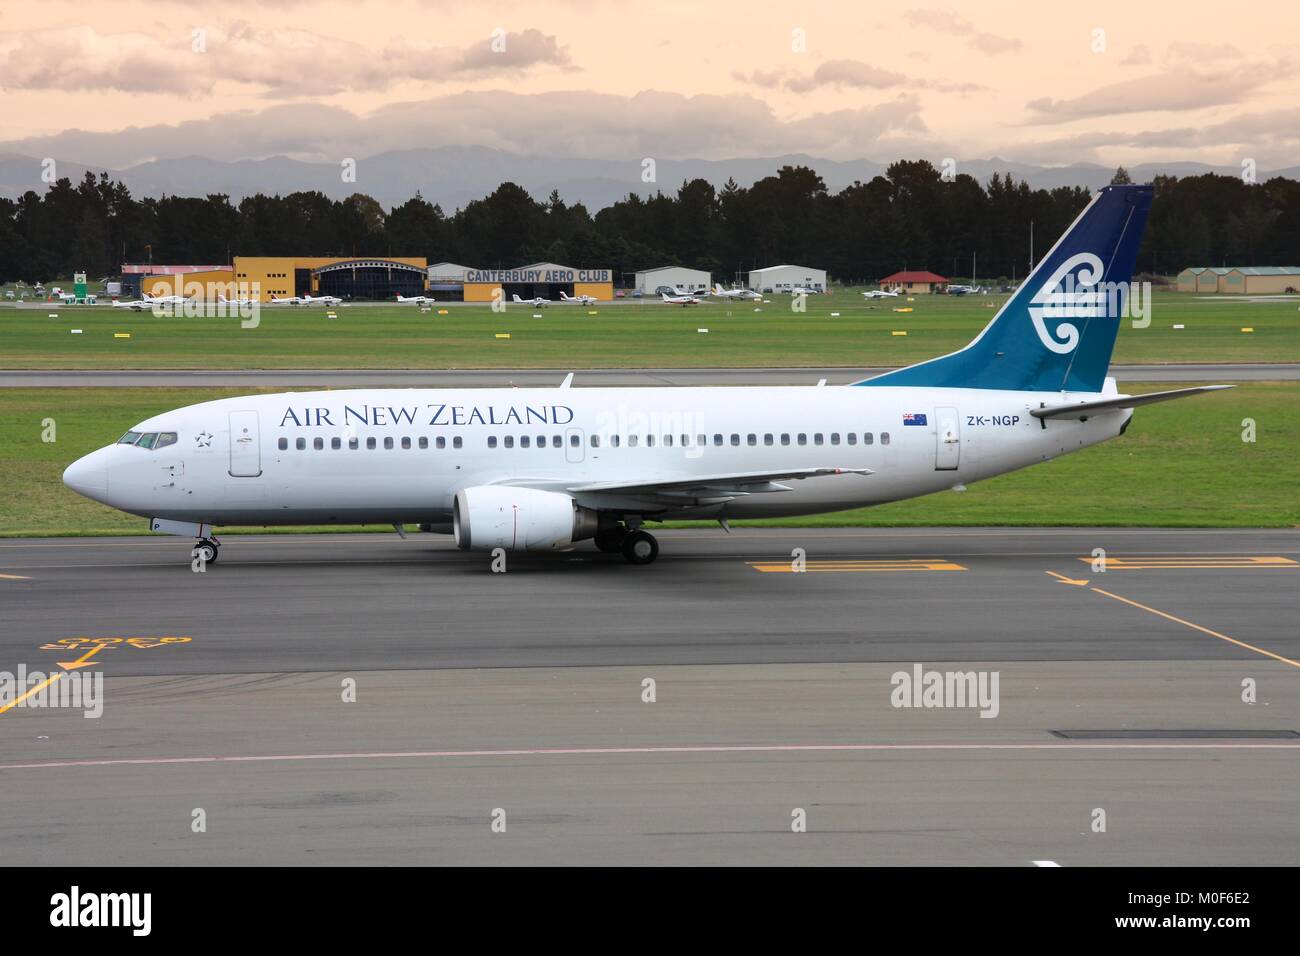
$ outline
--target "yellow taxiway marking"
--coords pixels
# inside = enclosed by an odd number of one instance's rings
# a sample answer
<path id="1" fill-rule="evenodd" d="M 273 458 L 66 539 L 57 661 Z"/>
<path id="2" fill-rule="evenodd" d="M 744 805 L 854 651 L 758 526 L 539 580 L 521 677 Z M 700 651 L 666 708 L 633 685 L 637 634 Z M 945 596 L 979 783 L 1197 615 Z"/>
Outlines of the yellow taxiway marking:
<path id="1" fill-rule="evenodd" d="M 66 671 L 73 670 L 85 666 L 89 666 L 91 657 L 109 645 L 103 644 L 97 644 L 89 649 L 78 660 L 70 662 L 58 662 L 58 666 Z"/>
<path id="2" fill-rule="evenodd" d="M 1248 555 L 1244 556 L 1212 555 L 1201 556 L 1176 555 L 1116 557 L 1108 555 L 1105 560 L 1105 570 L 1174 569 L 1245 569 L 1300 568 L 1300 563 L 1283 556 Z M 1080 556 L 1077 560 L 1091 564 L 1096 558 Z"/>
<path id="3" fill-rule="evenodd" d="M 47 687 L 64 676 L 64 672 L 60 671 L 53 674 L 44 681 L 28 690 L 24 693 L 8 703 L 0 707 L 0 715 L 15 707 L 29 697 Z"/>
<path id="4" fill-rule="evenodd" d="M 1049 570 L 1044 572 L 1060 581 L 1059 582 L 1077 586 L 1085 586 L 1089 583 L 1089 579 L 1072 579 L 1057 573 Z"/>
<path id="5" fill-rule="evenodd" d="M 810 573 L 840 572 L 845 573 L 912 571 L 964 571 L 968 568 L 943 558 L 928 558 L 924 559 L 841 559 L 807 560 L 802 563 L 802 571 Z M 795 573 L 801 568 L 792 560 L 773 562 L 745 562 L 757 571 L 768 573 Z"/>
<path id="6" fill-rule="evenodd" d="M 7 574 L 0 574 L 0 579 L 13 580 L 29 580 L 30 578 L 26 576 L 15 575 Z"/>
<path id="7" fill-rule="evenodd" d="M 1300 669 L 1300 663 L 1294 660 L 1202 626 L 1168 613 L 1093 586 L 1092 591 L 1203 633 Z"/>

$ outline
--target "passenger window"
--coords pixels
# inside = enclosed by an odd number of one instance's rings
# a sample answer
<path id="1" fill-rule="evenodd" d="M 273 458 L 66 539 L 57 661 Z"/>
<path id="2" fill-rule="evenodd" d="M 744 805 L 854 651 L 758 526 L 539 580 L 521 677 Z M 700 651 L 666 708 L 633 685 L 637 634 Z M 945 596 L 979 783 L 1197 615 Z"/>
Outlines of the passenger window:
<path id="1" fill-rule="evenodd" d="M 580 439 L 577 433 L 570 435 L 570 446 L 575 448 L 580 447 Z"/>
<path id="2" fill-rule="evenodd" d="M 715 433 L 713 437 L 713 442 L 714 446 L 721 446 L 723 443 L 723 436 L 719 433 Z"/>
<path id="3" fill-rule="evenodd" d="M 177 440 L 177 433 L 160 433 L 154 448 L 157 449 L 176 444 Z"/>
<path id="4" fill-rule="evenodd" d="M 863 438 L 863 444 L 868 446 L 873 444 L 874 440 L 873 433 L 864 433 Z"/>
<path id="5" fill-rule="evenodd" d="M 543 449 L 547 447 L 547 440 L 545 435 L 538 435 L 536 438 L 536 448 Z"/>
<path id="6" fill-rule="evenodd" d="M 600 440 L 599 435 L 591 434 L 590 441 L 591 447 L 596 448 L 600 448 Z"/>
<path id="7" fill-rule="evenodd" d="M 802 446 L 807 444 L 807 437 L 806 433 L 799 433 L 797 436 L 797 444 Z"/>
<path id="8" fill-rule="evenodd" d="M 368 450 L 372 450 L 376 449 L 377 445 L 377 440 L 373 437 L 369 437 L 366 441 L 366 447 Z"/>
<path id="9" fill-rule="evenodd" d="M 349 448 L 352 450 L 358 450 L 360 446 L 359 443 L 359 439 L 355 437 L 351 437 L 349 440 Z"/>
<path id="10" fill-rule="evenodd" d="M 334 437 L 331 441 L 331 450 L 340 450 L 342 443 L 340 437 Z"/>
<path id="11" fill-rule="evenodd" d="M 562 441 L 561 436 L 555 434 L 552 438 L 552 447 L 557 448 L 562 448 Z"/>
<path id="12" fill-rule="evenodd" d="M 620 436 L 616 434 L 610 436 L 610 441 L 611 447 L 620 447 Z"/>
<path id="13" fill-rule="evenodd" d="M 520 448 L 531 448 L 531 440 L 530 436 L 525 435 L 520 437 Z"/>
<path id="14" fill-rule="evenodd" d="M 427 437 L 421 436 L 418 440 L 418 447 L 423 450 L 429 448 L 429 442 Z"/>
<path id="15" fill-rule="evenodd" d="M 636 447 L 638 442 L 638 437 L 634 434 L 628 435 L 628 447 Z"/>
<path id="16" fill-rule="evenodd" d="M 404 449 L 411 449 L 411 438 L 404 436 L 401 440 L 401 447 Z"/>
<path id="17" fill-rule="evenodd" d="M 463 448 L 463 442 L 462 438 L 458 436 L 453 439 L 453 448 L 458 449 Z"/>
<path id="18" fill-rule="evenodd" d="M 856 445 L 857 441 L 857 433 L 847 433 L 846 437 L 848 445 Z"/>
<path id="19" fill-rule="evenodd" d="M 651 435 L 646 435 L 646 447 L 654 447 L 655 443 L 655 436 Z"/>
<path id="20" fill-rule="evenodd" d="M 671 434 L 663 435 L 663 445 L 666 447 L 672 447 L 674 443 L 673 437 Z"/>
<path id="21" fill-rule="evenodd" d="M 764 433 L 764 446 L 772 446 L 774 443 L 774 437 L 772 433 Z"/>
<path id="22" fill-rule="evenodd" d="M 733 446 L 738 446 L 740 443 L 740 436 L 736 433 L 732 433 L 730 436 L 730 444 Z"/>
<path id="23" fill-rule="evenodd" d="M 393 449 L 394 445 L 394 439 L 390 436 L 384 438 L 384 447 L 387 451 Z"/>
<path id="24" fill-rule="evenodd" d="M 790 443 L 790 437 L 789 433 L 782 433 L 780 437 L 780 444 L 787 447 Z"/>
<path id="25" fill-rule="evenodd" d="M 697 437 L 697 446 L 702 447 L 706 446 L 707 442 L 706 435 L 700 433 Z"/>
<path id="26" fill-rule="evenodd" d="M 441 436 L 436 439 L 436 448 L 441 450 L 446 448 L 446 438 Z"/>
<path id="27" fill-rule="evenodd" d="M 119 439 L 118 444 L 122 444 L 135 445 L 141 436 L 141 433 L 129 431 Z"/>
<path id="28" fill-rule="evenodd" d="M 489 436 L 487 439 L 487 448 L 493 449 L 497 447 L 497 440 L 496 436 Z"/>
<path id="29" fill-rule="evenodd" d="M 298 437 L 295 442 L 295 446 L 297 450 L 305 450 L 306 446 L 306 439 L 303 437 Z"/>
<path id="30" fill-rule="evenodd" d="M 887 432 L 882 432 L 881 437 L 881 444 L 886 445 L 890 444 L 890 434 Z"/>
<path id="31" fill-rule="evenodd" d="M 840 445 L 840 437 L 839 433 L 831 433 L 830 438 L 830 445 Z"/>
<path id="32" fill-rule="evenodd" d="M 823 444 L 823 433 L 814 433 L 814 444 L 819 446 Z"/>
<path id="33" fill-rule="evenodd" d="M 313 441 L 313 446 L 314 450 L 324 450 L 324 441 L 322 437 L 316 437 Z"/>
<path id="34" fill-rule="evenodd" d="M 503 444 L 505 448 L 514 448 L 514 436 L 505 436 L 503 440 Z"/>
<path id="35" fill-rule="evenodd" d="M 278 446 L 279 450 L 287 450 L 288 446 L 288 441 L 286 437 L 281 437 L 278 441 Z"/>

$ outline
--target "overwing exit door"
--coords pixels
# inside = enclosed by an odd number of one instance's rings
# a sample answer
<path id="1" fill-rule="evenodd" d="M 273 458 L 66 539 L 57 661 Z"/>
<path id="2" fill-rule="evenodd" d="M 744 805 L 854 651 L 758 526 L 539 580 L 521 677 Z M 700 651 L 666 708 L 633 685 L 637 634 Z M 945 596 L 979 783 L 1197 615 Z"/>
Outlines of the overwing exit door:
<path id="1" fill-rule="evenodd" d="M 959 468 L 961 443 L 960 434 L 960 419 L 957 407 L 935 407 L 936 431 L 936 470 L 955 470 Z"/>
<path id="2" fill-rule="evenodd" d="M 229 474 L 234 477 L 258 477 L 262 472 L 260 461 L 260 439 L 257 411 L 237 411 L 229 413 Z"/>

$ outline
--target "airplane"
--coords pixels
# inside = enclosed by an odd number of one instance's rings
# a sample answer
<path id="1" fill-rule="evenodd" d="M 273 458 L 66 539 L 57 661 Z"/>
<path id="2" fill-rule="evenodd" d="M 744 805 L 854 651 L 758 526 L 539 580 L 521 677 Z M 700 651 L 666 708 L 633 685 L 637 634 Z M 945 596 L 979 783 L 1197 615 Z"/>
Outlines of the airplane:
<path id="1" fill-rule="evenodd" d="M 880 290 L 868 290 L 861 293 L 866 299 L 870 300 L 888 298 L 895 298 L 899 297 L 900 293 L 896 291 L 887 291 L 882 289 Z"/>
<path id="2" fill-rule="evenodd" d="M 558 389 L 374 388 L 253 395 L 219 399 L 164 412 L 132 425 L 117 442 L 77 459 L 62 474 L 66 485 L 83 496 L 149 520 L 152 531 L 193 538 L 196 567 L 216 561 L 220 543 L 213 530 L 224 525 L 390 524 L 402 534 L 407 523 L 448 535 L 465 551 L 566 551 L 585 539 L 637 566 L 654 562 L 660 546 L 645 524 L 664 520 L 768 518 L 846 510 L 925 495 L 1013 471 L 1122 436 L 1137 407 L 1232 387 L 1209 384 L 1127 397 L 1107 374 L 1153 193 L 1152 186 L 1115 185 L 1102 188 L 1017 291 L 968 345 L 950 354 L 843 386 L 570 388 L 571 374 Z M 1052 492 L 1087 497 L 1087 485 Z"/>
<path id="3" fill-rule="evenodd" d="M 334 305 L 341 305 L 343 300 L 338 297 L 330 295 L 314 296 L 309 294 L 305 296 L 301 297 L 301 304 L 309 306 L 318 304 L 327 306 Z"/>
<path id="4" fill-rule="evenodd" d="M 680 305 L 684 307 L 701 303 L 700 298 L 688 293 L 681 293 L 670 296 L 668 293 L 661 293 L 662 299 L 665 303 L 669 304 Z"/>
<path id="5" fill-rule="evenodd" d="M 762 295 L 754 290 L 737 288 L 728 290 L 723 288 L 720 284 L 715 284 L 713 291 L 710 294 L 716 297 L 727 299 L 746 300 L 762 300 Z"/>
<path id="6" fill-rule="evenodd" d="M 239 308 L 248 308 L 260 303 L 260 300 L 247 298 L 237 297 L 233 300 L 225 298 L 224 294 L 219 292 L 218 295 L 218 302 L 223 305 L 230 305 Z"/>
<path id="7" fill-rule="evenodd" d="M 535 308 L 540 308 L 552 304 L 550 300 L 540 296 L 529 299 L 523 299 L 517 294 L 513 294 L 513 301 L 518 304 L 525 304 Z"/>
<path id="8" fill-rule="evenodd" d="M 419 295 L 407 297 L 397 293 L 396 298 L 397 303 L 426 305 L 427 304 L 433 304 L 436 300 L 424 295 Z"/>
<path id="9" fill-rule="evenodd" d="M 595 297 L 585 294 L 581 294 L 574 297 L 569 297 L 564 291 L 560 291 L 561 302 L 569 304 L 574 304 L 582 306 L 587 306 L 596 304 L 597 300 Z"/>
<path id="10" fill-rule="evenodd" d="M 290 305 L 292 306 L 301 305 L 305 305 L 306 303 L 303 297 L 295 296 L 280 298 L 272 294 L 270 298 L 272 304 Z"/>
<path id="11" fill-rule="evenodd" d="M 788 291 L 793 295 L 816 295 L 821 294 L 821 290 L 798 286 L 794 286 Z"/>
<path id="12" fill-rule="evenodd" d="M 142 293 L 141 298 L 137 300 L 121 301 L 114 301 L 110 304 L 115 308 L 126 308 L 135 311 L 140 311 L 161 309 L 182 304 L 188 301 L 184 296 L 174 295 L 155 297 Z"/>

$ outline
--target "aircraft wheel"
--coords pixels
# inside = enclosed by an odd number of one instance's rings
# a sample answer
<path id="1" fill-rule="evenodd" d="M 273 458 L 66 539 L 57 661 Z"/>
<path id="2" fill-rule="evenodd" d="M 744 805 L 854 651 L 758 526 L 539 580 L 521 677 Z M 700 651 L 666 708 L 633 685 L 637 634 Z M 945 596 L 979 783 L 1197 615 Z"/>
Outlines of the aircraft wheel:
<path id="1" fill-rule="evenodd" d="M 638 565 L 648 565 L 656 559 L 659 551 L 658 543 L 654 536 L 642 530 L 635 530 L 627 533 L 622 542 L 621 549 L 624 557 L 630 563 Z"/>
<path id="2" fill-rule="evenodd" d="M 216 543 L 210 540 L 204 539 L 197 543 L 192 553 L 193 557 L 199 559 L 205 564 L 211 564 L 216 562 L 219 554 L 219 549 Z"/>

